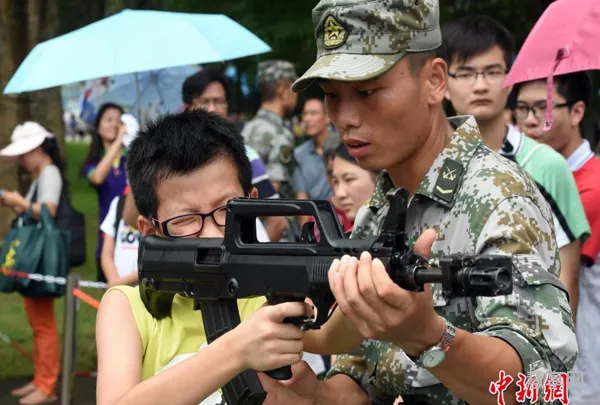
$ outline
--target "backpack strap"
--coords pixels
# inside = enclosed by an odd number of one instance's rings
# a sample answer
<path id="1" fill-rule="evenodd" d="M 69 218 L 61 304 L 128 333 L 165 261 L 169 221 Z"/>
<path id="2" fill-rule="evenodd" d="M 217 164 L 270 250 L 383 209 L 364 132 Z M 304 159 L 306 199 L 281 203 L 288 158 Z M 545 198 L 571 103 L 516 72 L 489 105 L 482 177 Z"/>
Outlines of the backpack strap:
<path id="1" fill-rule="evenodd" d="M 31 199 L 31 204 L 33 204 L 37 202 L 38 187 L 37 180 L 34 186 L 34 190 Z"/>
<path id="2" fill-rule="evenodd" d="M 123 210 L 126 197 L 125 195 L 121 195 L 117 203 L 116 212 L 116 216 L 114 224 L 115 237 L 113 238 L 116 240 L 118 233 L 120 220 L 122 219 Z"/>

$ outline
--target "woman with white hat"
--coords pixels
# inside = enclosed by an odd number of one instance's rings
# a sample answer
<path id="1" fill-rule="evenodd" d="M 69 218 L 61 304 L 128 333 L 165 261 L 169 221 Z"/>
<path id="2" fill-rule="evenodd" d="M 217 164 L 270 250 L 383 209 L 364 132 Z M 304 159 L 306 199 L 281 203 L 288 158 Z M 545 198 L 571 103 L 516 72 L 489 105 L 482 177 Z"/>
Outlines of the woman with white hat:
<path id="1" fill-rule="evenodd" d="M 14 129 L 11 138 L 11 144 L 0 150 L 0 157 L 18 160 L 19 164 L 33 176 L 34 180 L 25 196 L 16 191 L 2 191 L 0 198 L 0 205 L 10 207 L 18 214 L 26 212 L 31 206 L 34 218 L 39 218 L 42 203 L 47 206 L 51 214 L 55 216 L 63 191 L 67 186 L 64 175 L 62 161 L 57 141 L 54 135 L 36 122 L 25 122 Z M 25 308 L 29 322 L 33 330 L 34 346 L 34 377 L 32 382 L 11 392 L 13 396 L 20 397 L 20 405 L 34 405 L 56 401 L 55 390 L 60 370 L 59 352 L 60 354 L 59 340 L 54 311 L 54 298 L 30 298 L 24 297 Z"/>

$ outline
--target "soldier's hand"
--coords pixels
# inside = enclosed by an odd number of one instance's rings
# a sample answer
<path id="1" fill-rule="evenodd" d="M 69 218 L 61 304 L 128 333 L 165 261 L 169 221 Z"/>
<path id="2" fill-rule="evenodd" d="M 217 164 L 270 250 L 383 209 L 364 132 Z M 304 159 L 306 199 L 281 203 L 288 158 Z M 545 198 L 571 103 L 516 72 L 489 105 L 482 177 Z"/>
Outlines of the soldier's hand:
<path id="1" fill-rule="evenodd" d="M 444 320 L 437 315 L 434 309 L 430 286 L 426 286 L 425 291 L 418 293 L 405 290 L 395 284 L 389 276 L 382 262 L 378 259 L 373 260 L 369 253 L 364 252 L 359 260 L 344 255 L 337 268 L 331 267 L 329 274 L 329 280 L 334 295 L 340 308 L 365 338 L 393 342 L 405 350 L 408 354 L 417 355 L 440 340 L 445 330 Z M 434 230 L 428 230 L 421 235 L 415 245 L 414 252 L 428 258 L 431 253 L 431 247 L 437 236 Z"/>
<path id="2" fill-rule="evenodd" d="M 258 374 L 260 380 L 263 387 L 267 393 L 267 398 L 263 405 L 285 405 L 289 404 L 302 405 L 312 405 L 316 403 L 317 377 L 315 373 L 304 360 L 292 366 L 293 377 L 289 380 L 285 381 L 281 381 L 275 380 L 263 373 Z"/>

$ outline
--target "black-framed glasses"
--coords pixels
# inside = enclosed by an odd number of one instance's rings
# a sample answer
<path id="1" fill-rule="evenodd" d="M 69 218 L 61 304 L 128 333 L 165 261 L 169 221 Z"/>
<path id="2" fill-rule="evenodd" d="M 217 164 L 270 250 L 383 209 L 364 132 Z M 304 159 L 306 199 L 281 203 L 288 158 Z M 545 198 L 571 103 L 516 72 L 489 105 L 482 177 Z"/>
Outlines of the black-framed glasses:
<path id="1" fill-rule="evenodd" d="M 517 104 L 514 110 L 516 115 L 517 119 L 522 120 L 526 119 L 531 111 L 537 120 L 543 120 L 546 112 L 547 104 L 545 103 L 533 104 L 535 105 L 530 106 L 526 104 Z M 554 104 L 552 109 L 560 108 L 571 107 L 573 103 L 569 102 L 558 104 Z"/>
<path id="2" fill-rule="evenodd" d="M 484 80 L 491 84 L 494 84 L 504 80 L 505 76 L 508 72 L 508 70 L 503 68 L 491 68 L 483 71 L 467 70 L 460 70 L 456 73 L 448 73 L 449 76 L 464 84 L 473 85 L 476 81 L 479 75 L 483 75 Z"/>
<path id="3" fill-rule="evenodd" d="M 227 205 L 218 207 L 207 213 L 194 213 L 181 215 L 170 218 L 164 221 L 160 221 L 154 217 L 151 220 L 154 226 L 160 229 L 165 236 L 175 238 L 180 238 L 199 234 L 201 231 L 207 218 L 212 218 L 216 225 L 224 228 L 226 219 Z"/>

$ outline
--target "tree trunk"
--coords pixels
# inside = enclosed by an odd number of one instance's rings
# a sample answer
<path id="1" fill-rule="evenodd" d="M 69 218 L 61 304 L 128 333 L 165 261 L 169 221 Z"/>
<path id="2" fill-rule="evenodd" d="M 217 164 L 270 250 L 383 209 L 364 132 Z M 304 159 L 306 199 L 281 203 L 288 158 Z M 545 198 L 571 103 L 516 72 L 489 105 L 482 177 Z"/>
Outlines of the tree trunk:
<path id="1" fill-rule="evenodd" d="M 10 79 L 30 51 L 39 43 L 56 36 L 59 27 L 57 1 L 53 0 L 0 0 L 0 84 L 2 91 Z M 62 140 L 64 136 L 60 92 L 59 88 L 45 90 L 17 95 L 0 96 L 0 148 L 10 143 L 10 136 L 16 125 L 28 120 L 35 120 L 53 132 Z M 17 190 L 23 193 L 28 181 L 16 164 L 1 162 L 0 167 L 0 188 L 11 190 Z M 10 222 L 14 216 L 12 212 L 4 208 L 0 208 L 0 242 L 5 236 Z"/>

